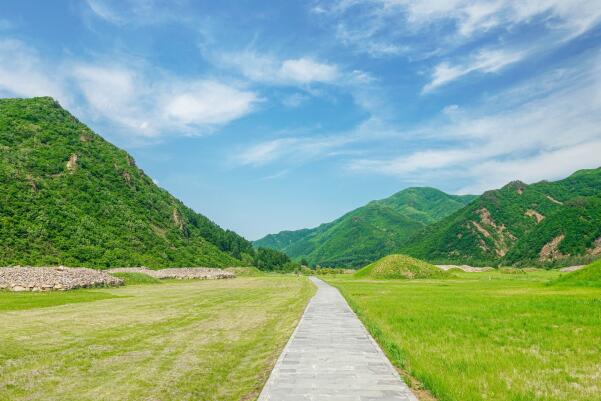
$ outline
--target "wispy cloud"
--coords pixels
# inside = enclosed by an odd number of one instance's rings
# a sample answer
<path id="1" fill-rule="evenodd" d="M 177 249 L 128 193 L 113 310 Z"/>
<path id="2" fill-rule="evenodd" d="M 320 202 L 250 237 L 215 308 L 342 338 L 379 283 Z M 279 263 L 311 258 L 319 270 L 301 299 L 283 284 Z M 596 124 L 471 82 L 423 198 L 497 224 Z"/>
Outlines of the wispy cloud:
<path id="1" fill-rule="evenodd" d="M 39 96 L 52 96 L 66 103 L 70 98 L 67 93 L 61 82 L 64 78 L 59 70 L 52 74 L 48 73 L 37 51 L 27 46 L 23 42 L 13 39 L 0 39 L 0 94 L 4 96 L 20 96 L 24 97 Z"/>
<path id="2" fill-rule="evenodd" d="M 195 135 L 207 133 L 216 126 L 226 124 L 251 112 L 260 100 L 256 93 L 212 79 L 197 79 L 184 82 L 168 75 L 159 74 L 153 79 L 146 70 L 117 65 L 94 65 L 84 64 L 73 67 L 73 77 L 90 107 L 91 112 L 132 130 L 132 133 L 151 137 L 164 135 L 166 133 Z"/>
<path id="3" fill-rule="evenodd" d="M 315 83 L 330 83 L 336 81 L 340 76 L 339 68 L 335 65 L 327 62 L 319 61 L 309 57 L 291 58 L 282 58 L 272 55 L 264 53 L 260 53 L 253 50 L 246 49 L 238 52 L 220 53 L 215 57 L 218 62 L 235 69 L 247 78 L 253 81 L 270 84 L 281 85 L 301 85 Z"/>
<path id="4" fill-rule="evenodd" d="M 494 73 L 499 71 L 506 67 L 519 61 L 525 56 L 526 52 L 522 51 L 512 51 L 501 49 L 484 49 L 479 51 L 465 63 L 452 65 L 447 62 L 442 62 L 435 67 L 432 73 L 431 81 L 423 87 L 422 93 L 426 93 L 469 74 L 474 73 Z"/>
<path id="5" fill-rule="evenodd" d="M 29 97 L 36 96 L 53 96 L 68 108 L 76 110 L 82 117 L 111 124 L 119 131 L 129 136 L 158 137 L 165 135 L 201 135 L 212 131 L 216 128 L 253 112 L 261 100 L 257 94 L 233 83 L 206 77 L 198 77 L 185 81 L 143 64 L 116 60 L 112 57 L 84 62 L 73 59 L 56 62 L 44 59 L 36 50 L 17 40 L 0 40 L 0 95 Z"/>
<path id="6" fill-rule="evenodd" d="M 466 179 L 472 183 L 460 190 L 464 192 L 477 192 L 499 186 L 512 179 L 521 179 L 530 182 L 546 178 L 558 178 L 578 168 L 597 167 L 601 162 L 598 156 L 601 148 L 601 82 L 598 77 L 601 72 L 600 56 L 596 53 L 587 60 L 575 60 L 576 64 L 583 64 L 584 72 L 577 66 L 563 72 L 564 80 L 551 85 L 547 76 L 516 88 L 512 88 L 490 99 L 490 105 L 479 109 L 464 110 L 454 107 L 445 111 L 438 121 L 415 129 L 409 136 L 438 144 L 430 147 L 419 146 L 422 149 L 392 157 L 354 159 L 349 165 L 350 170 L 394 175 L 407 179 L 417 175 L 434 179 L 451 176 L 454 180 Z M 497 108 L 500 103 L 506 107 Z M 558 76 L 553 71 L 550 76 Z M 503 101 L 512 98 L 512 102 Z M 532 97 L 534 91 L 538 96 Z"/>

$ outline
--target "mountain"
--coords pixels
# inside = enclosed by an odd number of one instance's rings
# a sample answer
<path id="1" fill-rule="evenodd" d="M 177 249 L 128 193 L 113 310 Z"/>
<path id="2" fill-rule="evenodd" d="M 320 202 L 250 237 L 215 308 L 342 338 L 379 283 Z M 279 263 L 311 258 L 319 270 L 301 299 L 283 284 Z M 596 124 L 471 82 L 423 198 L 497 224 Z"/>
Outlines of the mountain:
<path id="1" fill-rule="evenodd" d="M 271 234 L 252 243 L 257 247 L 273 248 L 282 251 L 294 259 L 305 258 L 311 265 L 334 266 L 360 266 L 378 259 L 395 251 L 414 234 L 429 224 L 433 223 L 463 207 L 476 197 L 471 195 L 461 196 L 449 195 L 434 188 L 407 188 L 385 199 L 373 201 L 364 206 L 354 210 L 329 223 L 323 224 L 315 228 L 292 231 L 283 231 L 277 234 Z"/>
<path id="2" fill-rule="evenodd" d="M 420 231 L 400 248 L 401 252 L 433 262 L 475 264 L 532 264 L 547 265 L 575 263 L 591 259 L 601 254 L 601 168 L 579 171 L 562 180 L 554 182 L 545 181 L 529 185 L 518 181 L 512 182 L 500 189 L 489 191 L 464 208 Z"/>
<path id="3" fill-rule="evenodd" d="M 29 99 L 0 99 L 0 265 L 65 265 L 91 267 L 134 266 L 164 267 L 193 266 L 234 266 L 250 260 L 254 254 L 252 244 L 232 231 L 224 230 L 204 216 L 195 212 L 153 182 L 136 164 L 130 155 L 104 140 L 67 112 L 53 99 L 45 97 Z"/>

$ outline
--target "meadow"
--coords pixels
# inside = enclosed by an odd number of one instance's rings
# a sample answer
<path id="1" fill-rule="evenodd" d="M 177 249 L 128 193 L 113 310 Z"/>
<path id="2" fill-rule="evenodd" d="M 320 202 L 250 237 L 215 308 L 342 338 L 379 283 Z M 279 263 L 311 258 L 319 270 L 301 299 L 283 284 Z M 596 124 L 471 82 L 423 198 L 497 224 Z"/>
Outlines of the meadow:
<path id="1" fill-rule="evenodd" d="M 368 280 L 349 276 L 323 277 L 340 290 L 388 356 L 409 382 L 416 381 L 416 387 L 425 387 L 438 401 L 465 401 L 480 400 L 513 401 L 539 400 L 552 401 L 601 400 L 601 292 L 600 288 L 549 286 L 548 282 L 558 277 L 558 272 L 532 271 L 522 274 L 503 274 L 496 271 L 481 273 L 454 273 L 458 278 L 442 280 Z"/>
<path id="2" fill-rule="evenodd" d="M 280 352 L 293 330 L 315 288 L 305 277 L 271 276 L 204 281 L 166 281 L 159 284 L 142 283 L 138 277 L 129 277 L 130 283 L 140 283 L 120 288 L 95 289 L 45 293 L 18 293 L 0 292 L 0 400 L 180 400 L 252 400 L 256 398 Z"/>

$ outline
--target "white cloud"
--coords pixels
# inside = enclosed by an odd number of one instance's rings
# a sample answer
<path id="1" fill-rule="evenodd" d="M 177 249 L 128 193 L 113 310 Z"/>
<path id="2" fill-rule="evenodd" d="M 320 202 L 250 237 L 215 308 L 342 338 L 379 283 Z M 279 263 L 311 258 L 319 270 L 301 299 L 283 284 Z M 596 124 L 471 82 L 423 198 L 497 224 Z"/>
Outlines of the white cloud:
<path id="1" fill-rule="evenodd" d="M 248 79 L 258 82 L 279 85 L 302 85 L 314 83 L 331 83 L 337 80 L 340 75 L 339 69 L 336 65 L 318 61 L 308 57 L 283 59 L 267 54 L 260 54 L 251 50 L 245 50 L 240 52 L 219 54 L 216 58 L 218 62 L 236 69 Z"/>
<path id="2" fill-rule="evenodd" d="M 335 80 L 338 76 L 338 72 L 335 66 L 323 63 L 320 63 L 308 58 L 301 58 L 297 59 L 292 59 L 284 60 L 281 66 L 280 71 L 281 76 L 286 80 L 289 80 L 301 83 L 320 82 L 330 82 Z"/>
<path id="3" fill-rule="evenodd" d="M 588 31 L 601 22 L 601 9 L 598 0 L 436 0 L 423 1 L 402 0 L 337 0 L 316 2 L 311 9 L 317 17 L 327 19 L 329 25 L 334 26 L 334 32 L 340 42 L 361 52 L 377 57 L 403 54 L 412 59 L 439 53 L 449 53 L 463 44 L 493 32 L 503 35 L 503 44 L 519 44 L 519 40 L 514 42 L 511 34 L 520 30 L 515 27 L 533 24 L 544 26 L 544 31 L 539 36 L 537 46 L 550 47 L 567 41 Z"/>
<path id="4" fill-rule="evenodd" d="M 279 161 L 284 161 L 287 163 L 297 163 L 318 158 L 332 156 L 340 155 L 347 152 L 341 149 L 341 146 L 355 141 L 357 139 L 352 136 L 338 135 L 340 136 L 322 136 L 318 137 L 296 136 L 290 136 L 261 142 L 241 150 L 233 159 L 234 164 L 242 165 L 259 166 Z"/>
<path id="5" fill-rule="evenodd" d="M 142 71 L 118 65 L 84 65 L 74 66 L 73 75 L 93 113 L 132 130 L 132 134 L 140 134 L 146 136 L 160 136 L 165 131 L 177 131 L 189 134 L 201 134 L 215 126 L 221 125 L 237 119 L 253 111 L 253 107 L 260 100 L 254 92 L 242 90 L 215 80 L 195 80 L 183 82 L 175 78 L 162 76 L 155 81 Z"/>
<path id="6" fill-rule="evenodd" d="M 240 90 L 215 81 L 205 80 L 190 84 L 191 89 L 175 94 L 170 99 L 165 106 L 165 115 L 170 119 L 182 124 L 222 124 L 239 118 L 251 112 L 254 105 L 258 100 L 257 95 L 252 92 Z"/>
<path id="7" fill-rule="evenodd" d="M 422 93 L 427 93 L 439 87 L 447 84 L 464 76 L 475 72 L 484 73 L 494 73 L 499 71 L 511 64 L 518 62 L 525 56 L 525 52 L 521 51 L 511 51 L 499 49 L 494 50 L 488 49 L 484 49 L 475 54 L 470 60 L 463 64 L 451 65 L 447 62 L 440 63 L 433 70 L 431 81 L 423 87 Z"/>
<path id="8" fill-rule="evenodd" d="M 219 80 L 198 78 L 184 81 L 136 63 L 99 61 L 92 63 L 72 61 L 53 62 L 42 58 L 37 51 L 16 40 L 5 39 L 0 41 L 0 96 L 15 97 L 52 96 L 63 105 L 83 118 L 111 124 L 120 132 L 132 136 L 158 137 L 164 135 L 197 135 L 206 133 L 252 112 L 260 100 L 256 93 Z"/>
<path id="9" fill-rule="evenodd" d="M 48 74 L 37 52 L 20 41 L 11 39 L 2 39 L 0 42 L 0 94 L 3 96 L 17 96 L 22 97 L 45 96 L 52 96 L 65 104 L 70 100 L 60 82 L 62 78 L 59 72 L 53 76 Z"/>
<path id="10" fill-rule="evenodd" d="M 115 24 L 120 24 L 124 22 L 122 18 L 109 4 L 102 0 L 87 0 L 88 7 L 100 18 Z"/>
<path id="11" fill-rule="evenodd" d="M 417 176 L 436 180 L 445 177 L 472 182 L 461 192 L 476 192 L 497 187 L 511 180 L 518 179 L 531 182 L 545 178 L 550 179 L 562 177 L 577 169 L 601 166 L 601 88 L 601 65 L 598 53 L 588 60 L 572 60 L 576 66 L 562 71 L 563 80 L 550 84 L 550 77 L 558 77 L 555 72 L 539 79 L 490 98 L 490 105 L 484 105 L 481 109 L 445 108 L 439 120 L 433 123 L 419 127 L 406 135 L 416 141 L 413 145 L 423 149 L 391 157 L 374 157 L 353 160 L 349 165 L 350 170 L 373 172 L 397 176 L 409 180 Z M 437 143 L 436 147 L 418 144 L 420 140 L 428 144 Z"/>

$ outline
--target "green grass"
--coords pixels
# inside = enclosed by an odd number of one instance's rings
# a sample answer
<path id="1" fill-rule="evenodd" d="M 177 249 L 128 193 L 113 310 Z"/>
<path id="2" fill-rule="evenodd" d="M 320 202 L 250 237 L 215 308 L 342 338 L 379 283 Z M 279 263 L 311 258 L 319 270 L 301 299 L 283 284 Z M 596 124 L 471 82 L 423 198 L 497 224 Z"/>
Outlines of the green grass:
<path id="1" fill-rule="evenodd" d="M 382 280 L 364 281 L 346 277 L 327 278 L 328 282 L 338 287 L 393 362 L 420 382 L 441 401 L 467 401 L 484 400 L 507 401 L 584 401 L 601 400 L 601 346 L 601 290 L 593 288 L 556 288 L 543 285 L 549 280 L 558 277 L 558 272 L 539 271 L 516 275 L 507 275 L 496 272 L 458 274 L 456 280 Z"/>
<path id="2" fill-rule="evenodd" d="M 162 282 L 156 278 L 143 273 L 133 272 L 118 272 L 116 273 L 110 273 L 114 276 L 122 279 L 125 285 L 152 284 L 159 284 Z"/>
<path id="3" fill-rule="evenodd" d="M 166 282 L 162 284 L 44 294 L 27 294 L 1 293 L 2 301 L 11 298 L 25 300 L 29 297 L 71 297 L 72 301 L 59 306 L 0 312 L 0 400 L 46 400 L 51 401 L 120 400 L 252 400 L 256 398 L 280 352 L 289 337 L 315 287 L 304 277 L 281 276 L 219 280 Z M 76 298 L 88 298 L 90 294 L 104 294 L 106 298 L 88 302 L 77 302 Z"/>
<path id="4" fill-rule="evenodd" d="M 561 276 L 550 283 L 550 285 L 557 286 L 595 287 L 601 287 L 601 259 L 581 269 Z"/>
<path id="5" fill-rule="evenodd" d="M 14 311 L 50 307 L 74 303 L 82 303 L 119 297 L 111 293 L 94 290 L 73 290 L 62 292 L 58 291 L 46 292 L 18 292 L 0 291 L 0 312 L 7 311 Z"/>
<path id="6" fill-rule="evenodd" d="M 257 277 L 264 276 L 267 274 L 266 273 L 260 270 L 255 267 L 230 267 L 225 269 L 225 270 L 233 273 L 238 277 Z"/>
<path id="7" fill-rule="evenodd" d="M 451 276 L 449 273 L 445 272 L 437 267 L 426 262 L 404 255 L 394 254 L 382 258 L 375 262 L 366 266 L 355 273 L 354 276 L 358 278 L 387 279 L 413 279 L 436 278 L 446 278 Z"/>

